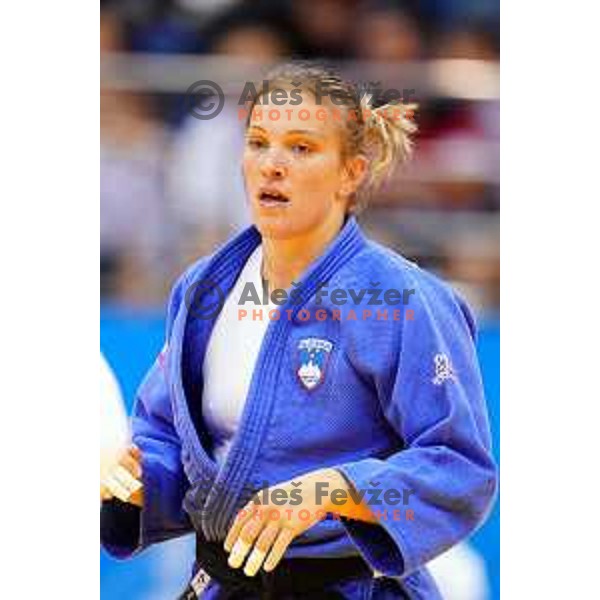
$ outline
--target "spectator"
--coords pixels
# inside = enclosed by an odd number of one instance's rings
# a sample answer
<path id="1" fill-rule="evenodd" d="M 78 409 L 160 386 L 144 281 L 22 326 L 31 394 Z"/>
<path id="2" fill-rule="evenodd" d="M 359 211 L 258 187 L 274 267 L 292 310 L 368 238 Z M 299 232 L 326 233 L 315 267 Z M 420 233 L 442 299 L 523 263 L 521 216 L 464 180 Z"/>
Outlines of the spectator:
<path id="1" fill-rule="evenodd" d="M 351 58 L 353 49 L 352 39 L 358 0 L 304 0 L 291 2 L 291 11 L 293 23 L 298 30 L 302 41 L 302 55 L 306 58 L 333 59 Z"/>
<path id="2" fill-rule="evenodd" d="M 103 87 L 101 91 L 101 177 L 100 181 L 101 199 L 101 258 L 102 290 L 105 296 L 118 297 L 136 303 L 145 303 L 162 296 L 165 274 L 165 249 L 170 228 L 162 181 L 163 161 L 166 139 L 164 126 L 153 116 L 149 99 L 145 96 Z M 102 11 L 101 20 L 101 54 L 123 50 L 125 46 L 123 27 L 113 12 Z"/>
<path id="3" fill-rule="evenodd" d="M 367 4 L 361 7 L 358 17 L 355 21 L 355 56 L 359 59 L 381 62 L 395 62 L 399 63 L 417 60 L 422 56 L 422 44 L 421 35 L 418 24 L 408 13 L 399 8 L 395 4 L 385 3 Z"/>

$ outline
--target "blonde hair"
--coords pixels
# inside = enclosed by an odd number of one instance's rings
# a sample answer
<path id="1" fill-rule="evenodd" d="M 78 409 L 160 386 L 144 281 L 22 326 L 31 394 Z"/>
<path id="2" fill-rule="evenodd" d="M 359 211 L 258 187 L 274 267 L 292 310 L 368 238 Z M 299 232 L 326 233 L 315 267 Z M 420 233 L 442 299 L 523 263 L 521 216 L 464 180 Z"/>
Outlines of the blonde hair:
<path id="1" fill-rule="evenodd" d="M 319 94 L 337 98 L 335 104 L 343 107 L 354 116 L 343 120 L 345 133 L 343 151 L 345 157 L 363 154 L 369 161 L 368 175 L 349 205 L 349 211 L 356 213 L 365 208 L 371 195 L 376 191 L 397 165 L 406 163 L 412 155 L 414 143 L 412 137 L 418 128 L 412 117 L 418 105 L 395 102 L 376 107 L 372 106 L 373 94 L 365 94 L 361 97 L 359 88 L 354 83 L 345 80 L 335 71 L 322 65 L 291 62 L 277 67 L 268 74 L 250 103 L 247 124 L 257 100 L 275 86 L 302 86 L 310 91 L 315 97 Z"/>

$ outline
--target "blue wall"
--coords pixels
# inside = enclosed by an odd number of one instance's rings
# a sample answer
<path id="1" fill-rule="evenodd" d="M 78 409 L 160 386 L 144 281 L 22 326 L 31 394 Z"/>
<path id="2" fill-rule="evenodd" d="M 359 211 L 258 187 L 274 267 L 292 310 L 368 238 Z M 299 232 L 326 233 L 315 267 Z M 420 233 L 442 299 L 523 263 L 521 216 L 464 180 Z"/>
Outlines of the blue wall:
<path id="1" fill-rule="evenodd" d="M 177 590 L 182 588 L 190 568 L 193 544 L 190 538 L 175 542 L 171 542 L 150 550 L 127 562 L 117 562 L 101 552 L 101 599 L 106 600 L 163 600 L 176 596 Z M 128 409 L 130 410 L 138 383 L 162 346 L 164 339 L 164 322 L 161 316 L 152 313 L 142 314 L 121 309 L 103 307 L 101 313 L 101 349 L 114 369 L 122 387 Z M 499 325 L 495 322 L 482 325 L 478 345 L 478 350 L 483 372 L 493 434 L 495 455 L 499 460 L 499 427 L 500 423 L 499 404 Z M 487 522 L 473 537 L 472 543 L 486 560 L 493 600 L 499 599 L 499 507 L 497 503 Z"/>

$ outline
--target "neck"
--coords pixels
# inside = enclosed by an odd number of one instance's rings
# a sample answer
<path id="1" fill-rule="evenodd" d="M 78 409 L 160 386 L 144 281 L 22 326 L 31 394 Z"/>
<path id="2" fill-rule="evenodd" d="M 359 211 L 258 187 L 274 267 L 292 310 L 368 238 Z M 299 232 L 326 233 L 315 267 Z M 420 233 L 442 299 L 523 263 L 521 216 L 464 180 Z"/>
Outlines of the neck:
<path id="1" fill-rule="evenodd" d="M 263 277 L 268 281 L 270 291 L 277 289 L 288 289 L 293 282 L 297 282 L 300 277 L 315 259 L 322 255 L 328 245 L 337 236 L 343 225 L 343 215 L 342 218 L 326 220 L 315 229 L 292 238 L 282 239 L 263 237 L 262 243 L 263 247 Z"/>

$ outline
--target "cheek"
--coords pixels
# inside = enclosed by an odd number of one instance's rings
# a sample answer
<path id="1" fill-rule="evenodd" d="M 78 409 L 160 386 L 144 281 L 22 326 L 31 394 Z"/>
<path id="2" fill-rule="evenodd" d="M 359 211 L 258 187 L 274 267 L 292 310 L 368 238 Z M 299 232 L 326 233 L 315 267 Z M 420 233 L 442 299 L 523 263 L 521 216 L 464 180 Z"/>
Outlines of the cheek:
<path id="1" fill-rule="evenodd" d="M 258 163 L 257 159 L 252 155 L 247 153 L 243 155 L 242 164 L 242 172 L 245 180 L 249 183 L 255 180 L 259 172 Z"/>
<path id="2" fill-rule="evenodd" d="M 325 195 L 330 195 L 339 189 L 340 183 L 340 165 L 337 157 L 327 156 L 316 156 L 312 159 L 298 166 L 295 170 L 296 180 L 304 187 L 310 189 L 310 192 Z"/>

